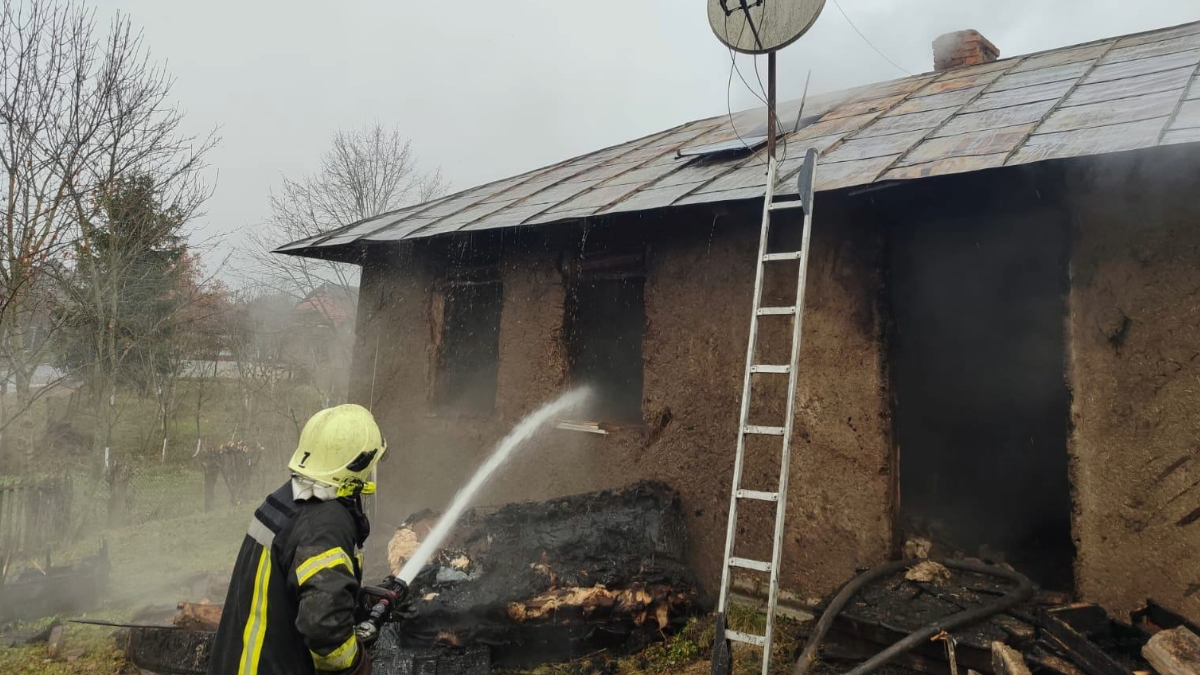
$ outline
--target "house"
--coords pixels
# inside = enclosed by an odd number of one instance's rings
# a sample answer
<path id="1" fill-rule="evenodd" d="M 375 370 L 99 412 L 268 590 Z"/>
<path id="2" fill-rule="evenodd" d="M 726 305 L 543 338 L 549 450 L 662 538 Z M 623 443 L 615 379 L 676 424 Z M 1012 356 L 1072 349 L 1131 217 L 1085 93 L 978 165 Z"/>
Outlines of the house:
<path id="1" fill-rule="evenodd" d="M 807 99 L 780 105 L 785 134 L 778 191 L 792 193 L 805 146 L 820 150 L 783 567 L 783 587 L 803 600 L 828 592 L 861 568 L 898 555 L 912 537 L 929 537 L 940 550 L 1005 560 L 1045 584 L 1125 612 L 1150 596 L 1186 612 L 1200 612 L 1200 258 L 1200 22 L 1002 60 L 972 31 L 949 37 L 960 66 Z M 290 244 L 280 252 L 362 264 L 351 398 L 373 408 L 395 449 L 381 471 L 388 514 L 443 504 L 505 432 L 521 417 L 573 384 L 590 382 L 599 394 L 585 424 L 552 430 L 509 468 L 487 496 L 490 501 L 544 497 L 659 477 L 679 490 L 686 506 L 695 568 L 711 587 L 719 580 L 765 177 L 763 110 L 702 120 Z M 750 447 L 746 480 L 769 490 L 777 482 L 776 444 Z M 770 541 L 772 510 L 767 505 L 742 519 L 740 542 Z M 773 250 L 795 250 L 797 222 L 781 222 Z M 780 262 L 767 270 L 767 299 L 789 288 Z M 781 407 L 755 404 L 754 423 L 781 424 Z M 765 345 L 790 329 L 789 316 L 763 326 Z M 756 392 L 781 386 L 767 374 L 756 376 Z M 765 555 L 763 547 L 750 546 L 739 555 Z"/>

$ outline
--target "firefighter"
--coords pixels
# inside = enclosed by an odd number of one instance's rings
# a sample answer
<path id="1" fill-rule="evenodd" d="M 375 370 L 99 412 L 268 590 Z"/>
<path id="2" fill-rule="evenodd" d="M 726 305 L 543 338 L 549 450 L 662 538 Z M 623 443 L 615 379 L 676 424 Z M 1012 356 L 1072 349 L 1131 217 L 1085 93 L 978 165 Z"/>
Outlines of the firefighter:
<path id="1" fill-rule="evenodd" d="M 357 596 L 362 577 L 360 550 L 369 533 L 369 524 L 362 507 L 361 495 L 374 493 L 375 485 L 368 480 L 387 447 L 371 412 L 359 405 L 342 405 L 319 411 L 307 421 L 288 467 L 293 477 L 269 496 L 255 512 L 237 558 L 209 664 L 208 675 L 239 675 L 370 674 L 370 658 L 354 631 Z"/>

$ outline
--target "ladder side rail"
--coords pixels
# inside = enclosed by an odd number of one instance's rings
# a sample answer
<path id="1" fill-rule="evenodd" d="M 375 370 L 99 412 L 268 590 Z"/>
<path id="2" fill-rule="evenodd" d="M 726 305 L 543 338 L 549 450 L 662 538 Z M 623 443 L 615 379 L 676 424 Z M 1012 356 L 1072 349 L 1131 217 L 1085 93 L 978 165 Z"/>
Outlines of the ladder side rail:
<path id="1" fill-rule="evenodd" d="M 770 208 L 774 195 L 774 186 L 777 169 L 776 161 L 772 156 L 769 160 L 758 251 L 756 258 L 756 270 L 749 336 L 743 382 L 743 388 L 737 435 L 737 442 L 729 509 L 725 550 L 722 562 L 722 580 L 717 611 L 722 614 L 725 610 L 731 582 L 729 560 L 732 557 L 737 523 L 737 492 L 741 485 L 745 447 L 745 427 L 748 421 L 751 390 L 751 368 L 754 364 L 758 327 L 758 313 L 763 285 L 764 267 L 763 258 L 767 250 L 770 219 Z"/>
<path id="2" fill-rule="evenodd" d="M 768 596 L 764 654 L 762 661 L 762 675 L 769 675 L 770 647 L 773 638 L 774 622 L 779 590 L 779 578 L 789 484 L 791 457 L 791 441 L 795 417 L 795 403 L 799 369 L 798 364 L 802 338 L 802 322 L 804 311 L 807 270 L 810 253 L 811 232 L 816 164 L 816 150 L 811 148 L 807 152 L 800 185 L 807 192 L 800 195 L 805 204 L 801 254 L 799 264 L 793 332 L 783 440 L 780 476 L 778 485 L 779 499 L 777 506 Z"/>

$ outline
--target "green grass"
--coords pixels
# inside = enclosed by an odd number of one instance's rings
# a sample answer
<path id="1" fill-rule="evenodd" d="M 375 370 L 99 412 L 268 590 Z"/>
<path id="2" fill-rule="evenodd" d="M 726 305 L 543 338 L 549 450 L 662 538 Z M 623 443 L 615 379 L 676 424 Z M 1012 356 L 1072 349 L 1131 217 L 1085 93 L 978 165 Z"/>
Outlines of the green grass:
<path id="1" fill-rule="evenodd" d="M 120 648 L 114 639 L 112 629 L 74 624 L 68 624 L 55 659 L 50 657 L 47 643 L 42 643 L 14 648 L 0 648 L 0 673 L 7 675 L 134 675 L 139 671 L 126 661 Z"/>

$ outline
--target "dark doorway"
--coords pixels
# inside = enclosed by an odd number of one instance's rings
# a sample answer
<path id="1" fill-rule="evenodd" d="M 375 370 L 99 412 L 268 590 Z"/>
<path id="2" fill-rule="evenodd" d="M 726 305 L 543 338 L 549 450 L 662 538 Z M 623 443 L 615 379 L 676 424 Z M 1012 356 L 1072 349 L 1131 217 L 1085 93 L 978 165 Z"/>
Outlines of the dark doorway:
<path id="1" fill-rule="evenodd" d="M 893 227 L 889 249 L 892 328 L 890 339 L 900 478 L 900 517 L 905 536 L 927 536 L 942 555 L 957 553 L 1006 561 L 1047 588 L 1071 589 L 1074 551 L 1070 532 L 1071 512 L 1067 448 L 1069 396 L 1064 377 L 1064 332 L 1067 244 L 1065 223 L 1051 210 L 996 215 L 991 209 L 972 210 L 971 216 L 916 219 Z"/>
<path id="2" fill-rule="evenodd" d="M 593 414 L 598 417 L 597 421 L 628 425 L 642 425 L 643 365 L 642 341 L 645 328 L 644 283 L 641 255 L 600 257 L 585 262 L 569 282 L 564 321 L 564 334 L 568 358 L 568 370 L 571 384 L 589 384 L 594 390 Z"/>

